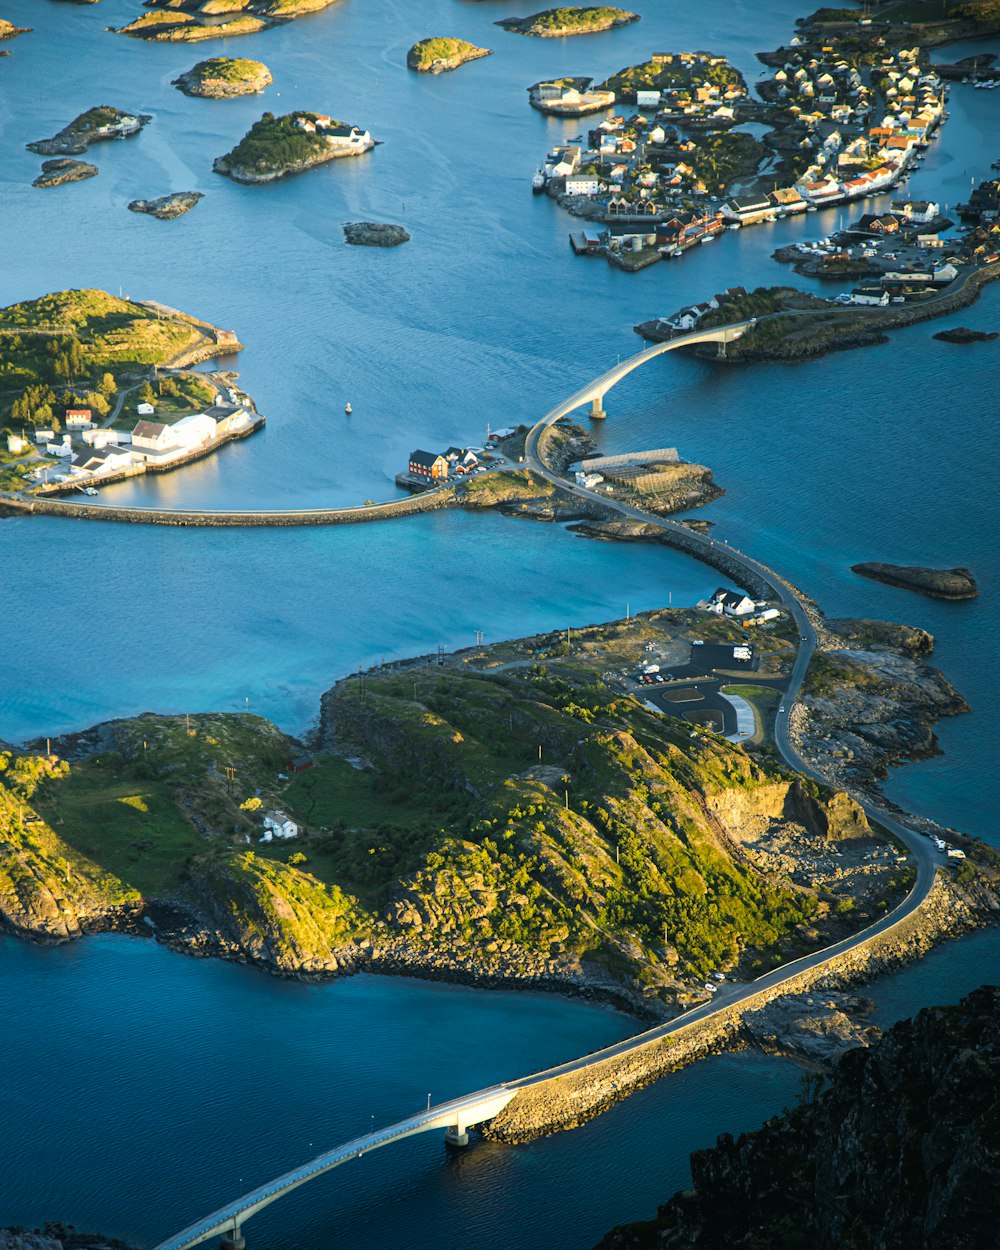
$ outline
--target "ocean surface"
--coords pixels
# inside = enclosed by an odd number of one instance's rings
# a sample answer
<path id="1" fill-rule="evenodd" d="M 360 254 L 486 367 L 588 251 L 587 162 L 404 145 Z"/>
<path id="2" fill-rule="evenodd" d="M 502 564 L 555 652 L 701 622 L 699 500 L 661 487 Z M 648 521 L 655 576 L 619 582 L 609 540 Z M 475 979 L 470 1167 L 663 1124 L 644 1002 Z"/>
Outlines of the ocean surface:
<path id="1" fill-rule="evenodd" d="M 727 234 L 713 245 L 631 276 L 569 252 L 570 219 L 529 185 L 548 148 L 582 129 L 532 112 L 524 90 L 539 78 L 612 72 L 661 51 L 699 48 L 727 53 L 752 82 L 763 70 L 753 54 L 788 39 L 802 3 L 707 0 L 694 8 L 650 2 L 635 26 L 575 40 L 526 40 L 491 25 L 500 17 L 534 12 L 538 0 L 349 0 L 275 31 L 211 46 L 149 45 L 105 32 L 140 12 L 138 0 L 77 6 L 48 0 L 6 0 L 4 17 L 32 28 L 0 63 L 0 304 L 80 285 L 159 300 L 237 331 L 245 348 L 233 365 L 269 420 L 265 432 L 183 472 L 108 489 L 106 501 L 229 506 L 308 506 L 387 498 L 411 448 L 482 442 L 487 428 L 527 421 L 640 344 L 630 327 L 729 286 L 798 281 L 769 257 L 777 245 L 826 235 L 849 218 L 839 209 Z M 0 1125 L 0 1214 L 0 1223 L 61 1218 L 150 1245 L 226 1197 L 368 1126 L 424 1104 L 594 1048 L 635 1029 L 628 1017 L 580 1003 L 365 977 L 323 986 L 290 985 L 244 969 L 186 960 L 139 940 L 105 937 L 54 951 L 0 942 Z M 252 708 L 294 733 L 309 728 L 324 688 L 361 664 L 522 634 L 695 601 L 718 584 L 714 572 L 670 550 L 589 542 L 553 525 L 449 512 L 397 522 L 316 530 L 208 531 L 18 519 L 0 526 L 0 610 L 9 661 L 0 667 L 0 739 L 17 741 L 138 712 Z M 685 458 L 711 466 L 728 494 L 701 512 L 723 536 L 786 573 L 829 612 L 909 621 L 936 634 L 938 663 L 974 709 L 937 727 L 943 755 L 896 771 L 886 790 L 900 804 L 998 843 L 992 761 L 998 682 L 995 458 L 998 343 L 959 348 L 930 337 L 948 324 L 1000 328 L 1000 283 L 962 314 L 894 334 L 890 343 L 793 366 L 723 367 L 671 355 L 632 375 L 607 397 L 608 420 L 593 433 L 608 451 L 675 444 Z M 687 1180 L 687 1155 L 722 1132 L 750 1128 L 794 1099 L 800 1073 L 786 1061 L 743 1055 L 711 1059 L 651 1088 L 582 1130 L 513 1150 L 481 1147 L 451 1160 L 430 1136 L 365 1159 L 304 1191 L 250 1225 L 252 1244 L 297 1250 L 311 1245 L 588 1247 L 613 1223 L 645 1214 Z M 368 127 L 383 146 L 273 186 L 240 187 L 210 171 L 264 110 L 314 109 Z M 908 190 L 953 206 L 1000 155 L 1000 99 L 956 84 L 948 122 Z M 30 187 L 41 159 L 23 149 L 98 102 L 154 115 L 139 138 L 91 149 L 100 177 L 47 192 Z M 949 946 L 875 988 L 885 1022 L 995 976 L 997 937 L 986 933 Z M 943 604 L 855 578 L 849 565 L 867 559 L 972 567 L 982 596 L 966 604 Z M 263 96 L 230 101 L 189 100 L 169 84 L 199 58 L 222 53 L 264 59 L 276 80 Z M 454 34 L 495 49 L 493 56 L 433 79 L 406 71 L 405 52 L 418 37 Z M 345 246 L 341 223 L 364 218 L 405 224 L 413 241 L 389 251 Z M 206 194 L 190 214 L 170 224 L 126 212 L 127 201 L 184 190 Z M 935 54 L 946 61 L 977 50 L 964 44 Z"/>

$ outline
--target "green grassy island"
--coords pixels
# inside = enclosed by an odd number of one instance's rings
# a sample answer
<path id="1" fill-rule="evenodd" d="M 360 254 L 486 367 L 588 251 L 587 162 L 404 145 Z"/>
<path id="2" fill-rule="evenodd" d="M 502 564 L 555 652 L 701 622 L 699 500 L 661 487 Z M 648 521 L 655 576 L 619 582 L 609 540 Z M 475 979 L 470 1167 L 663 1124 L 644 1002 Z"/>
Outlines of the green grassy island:
<path id="1" fill-rule="evenodd" d="M 492 50 L 479 47 L 460 39 L 445 37 L 423 39 L 412 46 L 407 55 L 407 64 L 410 69 L 435 74 L 454 69 L 467 62 L 493 54 Z"/>
<path id="2" fill-rule="evenodd" d="M 262 92 L 273 80 L 269 69 L 262 62 L 243 58 L 215 57 L 200 62 L 172 82 L 186 95 L 207 98 L 228 98 Z"/>
<path id="3" fill-rule="evenodd" d="M 239 182 L 251 184 L 268 182 L 337 158 L 361 155 L 375 145 L 368 132 L 321 114 L 301 112 L 277 116 L 267 111 L 232 151 L 216 159 L 213 169 Z"/>
<path id="4" fill-rule="evenodd" d="M 151 41 L 198 42 L 252 33 L 278 25 L 308 13 L 319 12 L 336 0 L 147 0 L 147 7 L 154 11 L 145 13 L 120 28 L 116 32 Z M 226 20 L 216 22 L 220 16 Z"/>
<path id="5" fill-rule="evenodd" d="M 763 846 L 836 847 L 883 845 L 856 804 L 686 721 L 655 713 L 602 678 L 607 668 L 639 663 L 650 640 L 737 635 L 736 626 L 691 612 L 656 612 L 626 621 L 533 638 L 447 658 L 444 665 L 416 662 L 344 680 L 326 694 L 311 757 L 260 716 L 244 715 L 139 716 L 53 742 L 51 753 L 29 750 L 0 755 L 0 838 L 18 853 L 0 857 L 0 919 L 21 934 L 56 937 L 134 925 L 145 912 L 177 948 L 255 962 L 286 974 L 328 974 L 365 967 L 494 983 L 542 984 L 657 999 L 665 1006 L 693 1001 L 711 971 L 749 977 L 857 928 L 898 898 L 907 880 L 891 863 L 853 898 L 803 872 L 776 871 Z M 760 645 L 780 661 L 791 645 L 777 634 Z"/>
<path id="6" fill-rule="evenodd" d="M 638 21 L 640 16 L 632 12 L 611 7 L 602 6 L 598 7 L 569 7 L 549 9 L 523 18 L 507 18 L 494 23 L 515 33 L 545 38 L 551 38 L 605 31 Z"/>

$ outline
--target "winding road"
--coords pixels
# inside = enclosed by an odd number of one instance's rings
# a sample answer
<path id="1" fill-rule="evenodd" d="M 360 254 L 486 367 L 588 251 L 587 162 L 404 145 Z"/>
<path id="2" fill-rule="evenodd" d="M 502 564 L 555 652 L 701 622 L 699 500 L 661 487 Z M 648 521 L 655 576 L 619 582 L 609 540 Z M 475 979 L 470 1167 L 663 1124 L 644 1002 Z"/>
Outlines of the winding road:
<path id="1" fill-rule="evenodd" d="M 522 1090 L 621 1056 L 707 1020 L 726 1009 L 751 1000 L 868 943 L 906 921 L 920 908 L 932 889 L 938 868 L 947 862 L 927 838 L 914 831 L 880 805 L 854 795 L 869 818 L 884 827 L 908 848 L 917 869 L 909 894 L 892 911 L 863 930 L 824 949 L 810 953 L 745 985 L 728 983 L 708 1001 L 671 1020 L 621 1042 L 557 1066 L 443 1103 L 335 1148 L 236 1199 L 159 1244 L 154 1250 L 186 1250 L 221 1235 L 223 1250 L 243 1250 L 242 1227 L 247 1220 L 286 1193 L 364 1153 L 420 1133 L 446 1127 L 454 1144 L 464 1144 L 467 1127 L 491 1119 Z M 561 489 L 599 507 L 662 529 L 667 536 L 674 534 L 685 551 L 714 565 L 722 555 L 729 569 L 742 569 L 749 581 L 765 585 L 791 615 L 801 639 L 774 726 L 775 745 L 783 760 L 793 769 L 825 785 L 825 778 L 800 756 L 790 734 L 790 716 L 819 641 L 802 597 L 772 570 L 722 540 L 706 538 L 678 522 L 649 513 L 585 488 L 550 469 L 544 459 L 545 435 L 557 421 L 579 407 L 597 401 L 626 374 L 663 353 L 699 342 L 730 341 L 754 323 L 748 321 L 676 338 L 644 350 L 612 368 L 552 408 L 528 431 L 524 466 Z"/>

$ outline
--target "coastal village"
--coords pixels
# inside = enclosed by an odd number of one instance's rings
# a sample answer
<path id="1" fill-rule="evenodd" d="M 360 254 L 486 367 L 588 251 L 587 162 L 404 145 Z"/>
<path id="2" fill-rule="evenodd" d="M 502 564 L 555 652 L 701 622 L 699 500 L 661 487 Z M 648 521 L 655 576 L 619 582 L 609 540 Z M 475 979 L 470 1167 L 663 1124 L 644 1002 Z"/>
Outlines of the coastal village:
<path id="1" fill-rule="evenodd" d="M 866 32 L 863 24 L 847 34 L 815 26 L 803 26 L 787 47 L 761 56 L 774 72 L 755 87 L 759 99 L 752 99 L 744 79 L 725 58 L 704 52 L 656 53 L 648 63 L 625 69 L 594 89 L 588 79 L 562 79 L 530 88 L 531 104 L 545 113 L 573 117 L 628 104 L 576 139 L 552 148 L 534 177 L 533 190 L 549 194 L 589 224 L 569 234 L 574 252 L 602 257 L 633 270 L 715 240 L 723 232 L 881 195 L 904 187 L 946 116 L 947 87 L 918 47 L 891 49 L 880 35 Z M 760 141 L 739 128 L 748 123 L 769 128 Z"/>
<path id="2" fill-rule="evenodd" d="M 235 385 L 230 376 L 196 375 L 196 395 L 212 395 L 212 402 L 195 411 L 183 396 L 175 403 L 144 388 L 147 397 L 136 402 L 134 417 L 128 404 L 104 419 L 88 406 L 67 407 L 63 410 L 60 433 L 53 427 L 36 426 L 6 435 L 7 454 L 22 457 L 32 466 L 25 475 L 35 495 L 79 492 L 96 496 L 99 487 L 130 477 L 173 469 L 212 452 L 229 440 L 246 437 L 262 427 L 265 421 L 255 410 L 252 399 Z M 163 380 L 171 392 L 178 389 L 172 379 L 184 375 L 165 370 Z"/>

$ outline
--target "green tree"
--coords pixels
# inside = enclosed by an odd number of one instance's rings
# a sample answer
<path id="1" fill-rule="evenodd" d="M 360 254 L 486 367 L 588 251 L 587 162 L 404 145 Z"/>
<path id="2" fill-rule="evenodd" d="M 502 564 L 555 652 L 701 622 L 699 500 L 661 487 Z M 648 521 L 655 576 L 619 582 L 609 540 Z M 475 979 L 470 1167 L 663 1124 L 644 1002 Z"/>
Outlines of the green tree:
<path id="1" fill-rule="evenodd" d="M 117 392 L 117 384 L 113 376 L 110 372 L 105 372 L 100 380 L 97 388 L 105 397 L 109 397 L 113 395 Z"/>
<path id="2" fill-rule="evenodd" d="M 140 402 L 149 403 L 153 403 L 155 399 L 155 394 L 149 381 L 147 380 L 141 386 L 138 393 L 138 398 Z"/>

